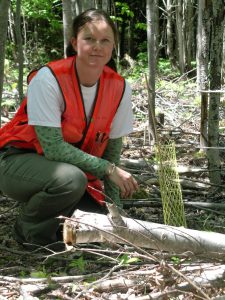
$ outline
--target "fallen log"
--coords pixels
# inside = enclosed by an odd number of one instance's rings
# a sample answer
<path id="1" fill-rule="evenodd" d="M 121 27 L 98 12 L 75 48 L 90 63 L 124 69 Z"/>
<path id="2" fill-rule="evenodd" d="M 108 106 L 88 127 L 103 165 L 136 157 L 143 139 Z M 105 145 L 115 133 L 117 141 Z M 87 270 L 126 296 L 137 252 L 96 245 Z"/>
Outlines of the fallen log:
<path id="1" fill-rule="evenodd" d="M 124 209 L 125 208 L 132 207 L 132 206 L 139 207 L 160 207 L 162 206 L 162 202 L 160 198 L 147 198 L 143 199 L 123 199 L 122 201 Z M 189 201 L 185 199 L 184 200 L 184 205 L 190 207 L 195 207 L 201 209 L 214 209 L 214 210 L 218 209 L 221 214 L 225 214 L 224 210 L 225 208 L 225 204 L 221 203 L 206 202 L 194 201 Z"/>
<path id="2" fill-rule="evenodd" d="M 219 233 L 200 231 L 179 227 L 170 226 L 149 222 L 123 217 L 119 214 L 118 210 L 112 205 L 108 205 L 109 211 L 109 215 L 104 215 L 76 210 L 71 218 L 59 217 L 65 219 L 63 231 L 64 242 L 68 246 L 85 243 L 108 242 L 122 244 L 127 244 L 133 246 L 161 251 L 165 251 L 179 254 L 187 252 L 193 255 L 202 255 L 210 258 L 215 257 L 223 257 L 225 254 L 225 235 Z"/>
<path id="3" fill-rule="evenodd" d="M 155 171 L 158 171 L 158 165 L 154 164 L 150 164 L 150 163 L 143 159 L 121 159 L 120 162 L 121 166 L 127 168 L 143 170 L 143 169 L 146 170 L 146 168 L 151 168 Z M 194 173 L 198 173 L 207 172 L 209 171 L 205 168 L 193 167 L 181 165 L 178 165 L 176 169 L 179 174 Z"/>
<path id="4" fill-rule="evenodd" d="M 179 181 L 181 185 L 182 188 L 186 188 L 198 190 L 206 189 L 207 191 L 210 187 L 211 186 L 217 186 L 210 183 L 211 182 L 206 182 L 194 181 L 190 179 L 179 179 Z M 158 179 L 156 178 L 146 178 L 145 181 L 146 184 L 151 185 L 159 185 Z"/>

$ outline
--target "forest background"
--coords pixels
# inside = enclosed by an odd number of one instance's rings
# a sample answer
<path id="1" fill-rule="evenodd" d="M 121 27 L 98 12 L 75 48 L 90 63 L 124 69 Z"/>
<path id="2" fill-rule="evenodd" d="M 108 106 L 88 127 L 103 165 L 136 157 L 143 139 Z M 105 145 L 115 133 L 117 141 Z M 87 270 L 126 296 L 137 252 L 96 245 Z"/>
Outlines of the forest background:
<path id="1" fill-rule="evenodd" d="M 73 18 L 85 9 L 93 7 L 106 10 L 115 22 L 119 31 L 119 39 L 115 59 L 118 71 L 130 81 L 133 89 L 133 105 L 135 117 L 135 131 L 124 145 L 123 157 L 128 158 L 139 158 L 134 161 L 127 161 L 124 167 L 134 172 L 138 179 L 147 180 L 148 184 L 144 191 L 129 203 L 134 206 L 129 210 L 136 218 L 163 223 L 161 209 L 159 213 L 156 208 L 160 205 L 160 194 L 154 168 L 157 158 L 153 156 L 154 150 L 153 146 L 164 143 L 171 139 L 177 143 L 177 151 L 179 162 L 188 166 L 194 161 L 200 169 L 188 172 L 193 178 L 192 185 L 186 181 L 182 188 L 183 195 L 189 197 L 185 205 L 194 206 L 196 210 L 184 210 L 188 217 L 188 228 L 225 232 L 224 211 L 224 157 L 225 100 L 224 96 L 225 50 L 224 20 L 225 16 L 225 2 L 221 0 L 132 0 L 122 2 L 110 0 L 62 0 L 0 0 L 0 124 L 4 125 L 14 115 L 26 92 L 27 87 L 26 78 L 30 71 L 40 67 L 48 62 L 65 56 L 65 49 L 70 37 L 70 29 Z M 0 214 L 1 228 L 0 232 L 1 266 L 0 300 L 2 292 L 18 296 L 23 288 L 15 285 L 3 275 L 24 277 L 44 277 L 49 281 L 50 276 L 60 275 L 63 282 L 63 272 L 70 275 L 94 271 L 100 268 L 97 261 L 90 261 L 84 255 L 84 249 L 60 259 L 43 261 L 43 257 L 29 255 L 23 250 L 17 248 L 9 230 L 12 226 L 12 221 L 18 212 L 17 204 L 2 196 L 1 201 Z M 155 299 L 166 296 L 165 287 L 181 281 L 182 276 L 173 277 L 176 271 L 164 268 L 160 263 L 156 273 L 149 275 L 154 287 Z M 140 263 L 135 254 L 128 253 L 125 248 L 123 253 L 113 255 L 113 251 L 105 252 L 107 268 L 112 262 L 113 267 L 126 268 L 133 263 Z M 58 299 L 69 299 L 67 291 L 74 295 L 78 293 L 76 288 L 61 284 Z M 185 272 L 182 268 L 187 260 L 178 255 L 170 258 L 174 267 Z M 215 211 L 202 203 L 191 203 L 195 198 L 199 200 L 213 202 Z M 204 299 L 208 298 L 191 284 L 192 290 Z M 149 197 L 154 200 L 149 204 L 136 200 Z M 223 290 L 212 290 L 209 294 L 224 294 Z M 184 299 L 198 299 L 194 295 L 185 294 Z M 43 292 L 35 290 L 36 294 L 43 294 L 42 299 L 48 299 Z M 196 178 L 204 181 L 197 188 Z M 150 272 L 151 264 L 143 267 Z M 3 299 L 20 299 L 13 296 Z M 51 285 L 50 290 L 59 288 Z M 135 170 L 140 163 L 141 169 Z M 75 278 L 66 278 L 72 282 Z M 34 279 L 34 284 L 37 288 L 38 284 Z M 84 278 L 83 291 L 86 283 Z M 111 299 L 107 294 L 105 299 Z M 215 203 L 219 199 L 222 203 Z M 200 261 L 200 270 L 203 267 Z M 173 289 L 175 294 L 177 286 Z"/>

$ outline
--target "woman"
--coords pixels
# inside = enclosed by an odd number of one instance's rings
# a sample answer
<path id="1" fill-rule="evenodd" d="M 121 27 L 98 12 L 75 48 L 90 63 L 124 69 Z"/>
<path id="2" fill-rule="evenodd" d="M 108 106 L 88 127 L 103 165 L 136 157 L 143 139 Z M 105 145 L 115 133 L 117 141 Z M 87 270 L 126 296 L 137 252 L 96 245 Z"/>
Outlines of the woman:
<path id="1" fill-rule="evenodd" d="M 138 188 L 136 180 L 127 172 L 118 167 L 122 143 L 122 136 L 129 134 L 132 130 L 131 89 L 121 76 L 105 65 L 111 60 L 117 38 L 114 24 L 105 12 L 94 9 L 89 9 L 74 19 L 73 26 L 73 35 L 70 46 L 74 51 L 76 55 L 57 61 L 51 62 L 37 72 L 32 73 L 29 78 L 28 94 L 12 121 L 0 129 L 0 190 L 8 196 L 21 202 L 21 212 L 15 224 L 15 230 L 16 238 L 19 242 L 40 245 L 47 245 L 63 239 L 57 215 L 71 216 L 74 210 L 78 208 L 89 211 L 97 211 L 104 206 L 104 197 L 101 191 L 102 187 L 100 180 L 104 181 L 104 193 L 120 206 L 120 197 L 130 197 Z"/>

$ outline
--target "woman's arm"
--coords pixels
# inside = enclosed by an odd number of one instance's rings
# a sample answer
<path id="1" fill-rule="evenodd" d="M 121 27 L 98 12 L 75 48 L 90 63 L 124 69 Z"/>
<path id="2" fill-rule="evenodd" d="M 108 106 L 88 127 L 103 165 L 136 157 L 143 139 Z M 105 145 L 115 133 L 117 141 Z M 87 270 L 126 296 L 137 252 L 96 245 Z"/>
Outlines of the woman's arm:
<path id="1" fill-rule="evenodd" d="M 64 162 L 72 164 L 76 166 L 85 172 L 89 172 L 101 180 L 107 172 L 107 170 L 110 164 L 109 162 L 103 159 L 88 154 L 64 141 L 63 138 L 61 128 L 54 127 L 38 126 L 34 126 L 38 139 L 42 147 L 45 157 L 51 160 Z"/>
<path id="2" fill-rule="evenodd" d="M 134 191 L 138 190 L 138 186 L 136 181 L 131 174 L 118 167 L 113 168 L 113 172 L 111 172 L 112 168 L 111 164 L 108 160 L 90 155 L 79 149 L 65 142 L 63 139 L 61 128 L 54 127 L 38 126 L 34 126 L 37 137 L 42 147 L 45 156 L 50 160 L 60 161 L 72 164 L 76 166 L 85 172 L 88 172 L 100 179 L 103 179 L 106 175 L 121 191 L 121 197 L 128 197 L 132 195 Z"/>
<path id="3" fill-rule="evenodd" d="M 103 155 L 103 158 L 113 163 L 117 166 L 119 165 L 121 152 L 122 146 L 122 136 L 121 138 L 111 139 L 109 139 L 108 143 Z M 120 192 L 118 187 L 115 183 L 110 180 L 108 176 L 104 176 L 104 186 L 105 194 L 114 201 L 117 205 L 118 206 L 122 207 L 122 205 L 120 199 Z"/>

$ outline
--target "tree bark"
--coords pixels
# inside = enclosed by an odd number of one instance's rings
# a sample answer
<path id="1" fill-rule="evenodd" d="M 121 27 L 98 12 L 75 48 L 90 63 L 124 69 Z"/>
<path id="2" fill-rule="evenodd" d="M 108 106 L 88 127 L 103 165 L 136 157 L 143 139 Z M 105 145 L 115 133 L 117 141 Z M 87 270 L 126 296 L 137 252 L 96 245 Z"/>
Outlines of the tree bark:
<path id="1" fill-rule="evenodd" d="M 176 65 L 176 61 L 174 53 L 174 49 L 173 26 L 173 17 L 172 17 L 174 10 L 173 4 L 173 0 L 167 0 L 166 8 L 167 14 L 167 26 L 166 24 L 167 41 L 166 50 L 168 57 L 170 61 L 171 66 L 175 69 Z"/>
<path id="2" fill-rule="evenodd" d="M 8 13 L 8 12 L 10 4 L 10 1 L 8 0 L 1 0 L 0 5 L 0 54 L 1 52 L 0 59 L 0 128 L 1 126 L 1 106 L 3 89 L 4 75 L 4 71 L 5 51 L 5 46 L 7 34 Z"/>
<path id="3" fill-rule="evenodd" d="M 191 66 L 192 58 L 194 57 L 195 47 L 192 45 L 196 44 L 194 42 L 194 35 L 193 24 L 195 24 L 194 21 L 194 1 L 192 0 L 185 0 L 184 3 L 184 25 L 185 53 L 185 59 L 186 57 L 185 66 L 186 72 L 191 70 L 192 68 L 192 64 Z"/>
<path id="4" fill-rule="evenodd" d="M 63 235 L 65 244 L 68 246 L 83 243 L 105 242 L 104 241 L 121 244 L 127 244 L 134 247 L 149 249 L 154 249 L 160 251 L 165 251 L 175 253 L 181 253 L 188 252 L 193 255 L 201 255 L 212 258 L 213 257 L 218 257 L 225 254 L 225 235 L 212 232 L 206 232 L 188 229 L 181 227 L 175 227 L 127 218 L 121 217 L 116 207 L 109 205 L 108 206 L 110 212 L 107 216 L 103 215 L 76 210 L 70 219 L 67 218 L 64 223 Z"/>
<path id="5" fill-rule="evenodd" d="M 181 74 L 183 74 L 185 70 L 185 53 L 184 43 L 183 24 L 183 12 L 182 14 L 183 8 L 183 0 L 176 0 L 176 21 L 177 31 L 176 29 L 177 34 L 178 50 L 179 68 Z"/>
<path id="6" fill-rule="evenodd" d="M 72 4 L 71 0 L 63 0 L 63 23 L 64 41 L 64 57 L 66 57 L 66 50 L 69 43 L 71 37 L 72 21 L 73 18 L 72 13 Z"/>
<path id="7" fill-rule="evenodd" d="M 223 42 L 223 58 L 222 73 L 222 85 L 224 85 L 225 83 L 225 29 L 224 27 Z"/>
<path id="8" fill-rule="evenodd" d="M 152 146 L 155 144 L 157 137 L 156 138 L 155 123 L 155 86 L 156 66 L 156 62 L 155 43 L 156 39 L 155 32 L 155 24 L 156 20 L 155 11 L 155 1 L 153 0 L 147 0 L 146 5 L 147 27 L 147 34 L 148 56 L 149 78 L 147 81 L 148 95 L 148 99 L 149 121 L 149 134 L 150 132 L 152 142 L 151 145 Z"/>
<path id="9" fill-rule="evenodd" d="M 14 44 L 15 46 L 16 42 L 15 31 L 14 32 L 15 24 L 15 20 L 14 20 L 12 8 L 9 5 L 8 18 L 8 40 Z M 13 55 L 14 59 L 16 57 L 15 52 L 15 51 L 14 49 Z"/>
<path id="10" fill-rule="evenodd" d="M 73 17 L 77 16 L 78 15 L 82 12 L 82 7 L 81 0 L 71 0 L 72 4 L 72 9 Z"/>
<path id="11" fill-rule="evenodd" d="M 23 68 L 24 62 L 23 47 L 23 43 L 21 31 L 21 0 L 17 0 L 16 3 L 16 8 L 15 23 L 16 43 L 17 54 L 18 72 L 19 73 L 18 78 L 18 83 L 17 83 L 19 95 L 19 102 L 22 102 L 24 96 L 23 91 Z"/>
<path id="12" fill-rule="evenodd" d="M 83 11 L 87 9 L 95 7 L 95 0 L 83 0 L 82 3 L 82 11 Z"/>
<path id="13" fill-rule="evenodd" d="M 225 12 L 224 3 L 220 1 L 213 1 L 212 12 L 212 29 L 211 36 L 210 67 L 209 71 L 210 83 L 210 90 L 220 90 L 222 81 L 221 77 L 222 73 L 222 58 L 223 42 L 224 20 Z M 219 147 L 219 119 L 220 97 L 220 93 L 213 92 L 215 93 L 210 93 L 209 100 L 209 111 L 208 134 L 208 147 Z M 209 165 L 209 171 L 210 183 L 221 184 L 221 177 L 219 149 L 215 148 L 209 149 L 207 153 Z"/>
<path id="14" fill-rule="evenodd" d="M 208 147 L 208 139 L 207 135 L 208 127 L 208 95 L 207 91 L 209 87 L 208 80 L 208 74 L 209 52 L 210 25 L 211 5 L 209 1 L 203 0 L 198 0 L 198 15 L 197 38 L 197 54 L 196 58 L 197 62 L 197 81 L 198 89 L 200 94 L 201 102 L 201 109 L 200 132 L 200 147 Z"/>

